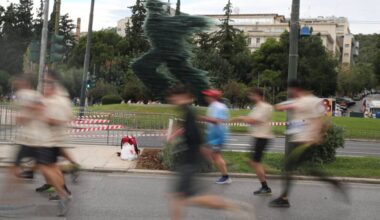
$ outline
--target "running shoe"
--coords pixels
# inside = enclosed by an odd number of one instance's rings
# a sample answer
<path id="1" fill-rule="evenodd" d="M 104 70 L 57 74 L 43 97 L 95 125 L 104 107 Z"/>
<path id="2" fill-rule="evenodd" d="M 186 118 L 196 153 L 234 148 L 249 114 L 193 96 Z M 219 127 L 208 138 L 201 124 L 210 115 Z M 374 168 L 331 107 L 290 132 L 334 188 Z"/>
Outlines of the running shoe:
<path id="1" fill-rule="evenodd" d="M 34 178 L 34 172 L 32 171 L 24 171 L 20 173 L 18 177 L 22 179 L 29 180 L 33 180 Z"/>
<path id="2" fill-rule="evenodd" d="M 54 186 L 53 188 L 52 186 L 48 184 L 44 184 L 44 185 L 38 188 L 37 187 L 35 191 L 38 192 L 47 192 L 51 193 L 55 192 Z"/>
<path id="3" fill-rule="evenodd" d="M 268 187 L 263 187 L 258 190 L 253 192 L 254 195 L 261 196 L 263 195 L 264 196 L 272 195 L 272 192 L 270 188 Z"/>
<path id="4" fill-rule="evenodd" d="M 221 177 L 220 179 L 215 182 L 215 183 L 219 185 L 230 184 L 232 183 L 232 179 L 229 177 Z"/>
<path id="5" fill-rule="evenodd" d="M 72 168 L 70 174 L 71 172 L 71 178 L 73 183 L 77 183 L 78 181 L 80 166 L 79 164 L 72 164 Z"/>
<path id="6" fill-rule="evenodd" d="M 69 201 L 68 199 L 60 199 L 58 202 L 58 217 L 64 217 L 66 216 L 68 211 Z"/>
<path id="7" fill-rule="evenodd" d="M 289 203 L 288 199 L 284 199 L 280 197 L 280 198 L 274 200 L 269 203 L 269 206 L 272 207 L 284 208 L 288 208 L 290 207 L 290 203 Z"/>
<path id="8" fill-rule="evenodd" d="M 60 200 L 60 196 L 58 194 L 54 193 L 50 194 L 49 195 L 49 200 L 52 201 L 56 201 Z M 71 201 L 73 198 L 72 192 L 66 189 L 65 190 L 67 194 L 67 198 Z"/>

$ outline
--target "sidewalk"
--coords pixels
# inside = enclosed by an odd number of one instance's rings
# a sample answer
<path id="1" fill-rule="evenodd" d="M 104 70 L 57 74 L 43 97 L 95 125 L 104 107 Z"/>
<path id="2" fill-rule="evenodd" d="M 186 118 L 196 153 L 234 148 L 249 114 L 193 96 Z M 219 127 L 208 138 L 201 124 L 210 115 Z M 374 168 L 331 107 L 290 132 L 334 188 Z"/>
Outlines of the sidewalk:
<path id="1" fill-rule="evenodd" d="M 150 170 L 135 169 L 138 161 L 123 161 L 116 154 L 120 151 L 120 147 L 107 146 L 85 145 L 72 145 L 67 148 L 73 155 L 80 165 L 83 171 L 92 172 L 109 172 L 132 173 L 144 174 L 163 175 L 169 175 L 174 174 L 170 171 Z M 9 167 L 17 149 L 16 145 L 0 145 L 0 168 Z M 362 178 L 339 177 L 335 177 L 335 179 L 345 182 L 375 184 L 380 184 L 380 179 Z M 253 174 L 237 173 L 230 173 L 235 178 L 254 178 L 257 176 Z M 294 176 L 293 179 L 300 180 L 315 181 L 316 179 L 310 176 Z M 281 179 L 282 177 L 278 175 L 268 175 L 268 179 Z M 208 173 L 202 175 L 209 176 L 219 176 L 219 173 Z"/>
<path id="2" fill-rule="evenodd" d="M 120 152 L 120 147 L 106 146 L 88 146 L 84 145 L 78 146 L 71 145 L 68 149 L 81 166 L 82 169 L 86 171 L 127 171 L 136 167 L 136 161 L 123 161 L 117 156 L 117 152 Z M 16 145 L 0 145 L 0 167 L 5 167 L 10 165 L 9 163 L 14 157 L 15 153 L 18 149 Z"/>

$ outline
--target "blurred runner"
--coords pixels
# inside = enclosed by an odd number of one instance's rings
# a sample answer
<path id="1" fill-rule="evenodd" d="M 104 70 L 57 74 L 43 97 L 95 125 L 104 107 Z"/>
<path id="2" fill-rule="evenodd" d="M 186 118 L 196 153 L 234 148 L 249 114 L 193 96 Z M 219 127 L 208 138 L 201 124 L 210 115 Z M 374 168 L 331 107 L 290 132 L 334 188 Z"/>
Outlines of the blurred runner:
<path id="1" fill-rule="evenodd" d="M 62 147 L 66 142 L 68 126 L 69 121 L 72 119 L 72 109 L 70 100 L 67 92 L 59 83 L 59 74 L 54 71 L 50 71 L 48 76 L 46 78 L 46 84 L 47 91 L 45 91 L 45 95 L 44 104 L 48 106 L 46 112 L 47 116 L 53 119 L 56 123 L 50 128 L 53 134 L 53 138 L 51 141 L 51 145 L 59 147 L 58 150 L 58 156 L 62 156 L 70 162 L 70 166 L 59 166 L 61 170 L 66 173 L 71 173 L 73 182 L 77 182 L 76 181 L 78 177 L 79 165 L 69 151 Z M 38 192 L 43 192 L 54 193 L 55 191 L 54 187 L 47 183 L 35 189 Z M 59 199 L 59 195 L 54 195 L 50 197 L 50 200 L 55 200 Z M 65 183 L 64 188 L 67 193 L 71 196 L 71 191 L 67 187 Z"/>
<path id="2" fill-rule="evenodd" d="M 44 175 L 48 184 L 53 186 L 58 195 L 58 205 L 59 211 L 58 216 L 66 216 L 68 209 L 68 204 L 70 199 L 71 193 L 67 188 L 65 184 L 64 177 L 57 163 L 58 161 L 58 157 L 61 153 L 61 146 L 65 143 L 66 135 L 66 127 L 71 118 L 71 104 L 67 97 L 62 96 L 60 88 L 57 81 L 58 77 L 57 73 L 53 71 L 49 71 L 47 75 L 45 75 L 43 88 L 44 94 L 43 102 L 45 107 L 44 114 L 46 123 L 49 125 L 50 133 L 49 140 L 45 143 L 46 147 L 39 149 L 39 168 Z"/>
<path id="3" fill-rule="evenodd" d="M 264 101 L 264 94 L 261 89 L 255 88 L 250 91 L 248 97 L 254 104 L 255 102 L 255 107 L 252 111 L 248 116 L 244 116 L 232 119 L 231 122 L 243 122 L 251 125 L 252 129 L 251 134 L 254 139 L 252 143 L 252 148 L 251 159 L 250 163 L 252 167 L 256 172 L 257 176 L 261 183 L 261 188 L 253 193 L 255 195 L 271 195 L 272 192 L 267 183 L 265 172 L 263 167 L 261 163 L 263 156 L 263 154 L 267 147 L 269 142 L 274 136 L 272 132 L 272 128 L 270 124 L 272 122 L 273 112 L 273 107 L 268 103 Z"/>
<path id="4" fill-rule="evenodd" d="M 270 202 L 269 206 L 276 207 L 290 207 L 288 197 L 292 184 L 291 175 L 294 170 L 301 166 L 303 162 L 307 161 L 308 151 L 313 147 L 318 147 L 323 141 L 326 129 L 324 128 L 325 124 L 323 119 L 325 111 L 322 100 L 305 90 L 301 84 L 297 81 L 292 81 L 289 86 L 289 92 L 293 100 L 277 105 L 275 109 L 282 111 L 292 111 L 292 121 L 286 133 L 291 136 L 290 140 L 292 148 L 287 158 L 285 158 L 285 178 L 283 191 L 280 197 Z M 339 191 L 344 192 L 339 181 L 328 178 L 327 174 L 315 168 L 309 171 L 311 175 L 319 177 L 320 180 L 328 182 L 334 185 Z"/>
<path id="5" fill-rule="evenodd" d="M 234 212 L 237 216 L 242 214 L 246 214 L 247 219 L 254 219 L 254 216 L 242 212 L 238 206 L 230 202 L 228 202 L 220 196 L 212 195 L 199 195 L 202 190 L 197 180 L 197 175 L 202 157 L 201 151 L 202 139 L 201 131 L 197 124 L 195 112 L 191 106 L 193 102 L 193 97 L 189 91 L 189 90 L 184 87 L 177 87 L 173 89 L 168 97 L 168 101 L 172 104 L 177 105 L 182 114 L 184 120 L 179 127 L 169 135 L 168 140 L 170 142 L 178 137 L 182 137 L 185 146 L 183 163 L 178 170 L 178 175 L 175 186 L 171 195 L 170 203 L 171 219 L 174 220 L 181 220 L 183 215 L 183 210 L 186 206 L 191 205 L 206 207 L 213 209 L 221 209 Z"/>
<path id="6" fill-rule="evenodd" d="M 12 173 L 19 177 L 26 179 L 33 179 L 34 175 L 33 170 L 23 171 L 21 168 L 21 163 L 24 158 L 30 158 L 36 160 L 38 158 L 36 147 L 40 147 L 41 141 L 44 137 L 40 137 L 40 132 L 47 132 L 46 124 L 39 120 L 43 113 L 42 96 L 38 92 L 33 90 L 31 85 L 32 79 L 30 76 L 25 74 L 15 79 L 13 83 L 14 88 L 17 90 L 16 94 L 15 105 L 18 111 L 16 122 L 20 127 L 16 138 L 16 142 L 20 147 L 15 159 L 15 165 L 12 169 Z"/>
<path id="7" fill-rule="evenodd" d="M 222 156 L 222 150 L 226 142 L 228 129 L 224 123 L 228 121 L 229 117 L 229 112 L 228 107 L 224 104 L 220 102 L 222 92 L 218 90 L 212 89 L 201 92 L 205 95 L 205 99 L 209 105 L 207 113 L 207 116 L 203 116 L 199 117 L 199 121 L 203 121 L 208 123 L 207 128 L 207 147 L 202 149 L 202 151 L 208 159 L 214 163 L 221 173 L 223 175 L 216 182 L 216 184 L 230 184 L 232 181 L 228 174 L 226 164 Z"/>

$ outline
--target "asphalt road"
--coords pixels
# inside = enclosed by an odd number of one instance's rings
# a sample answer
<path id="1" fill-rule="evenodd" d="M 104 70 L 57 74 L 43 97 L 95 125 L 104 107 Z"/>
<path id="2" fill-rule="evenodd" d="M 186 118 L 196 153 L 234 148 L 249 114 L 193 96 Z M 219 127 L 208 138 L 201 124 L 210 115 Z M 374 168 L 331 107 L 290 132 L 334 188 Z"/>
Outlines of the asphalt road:
<path id="1" fill-rule="evenodd" d="M 70 139 L 73 144 L 94 145 L 112 145 L 116 146 L 120 144 L 121 138 L 125 136 L 132 136 L 146 135 L 138 137 L 139 146 L 144 148 L 163 147 L 165 137 L 162 136 L 162 132 L 124 131 L 105 131 L 101 132 L 82 133 L 76 134 Z M 338 156 L 369 156 L 380 157 L 380 141 L 360 141 L 346 140 L 344 149 L 338 149 Z M 230 135 L 225 148 L 226 150 L 243 151 L 249 150 L 252 141 L 250 135 Z M 271 152 L 284 152 L 285 140 L 284 138 L 277 138 L 272 141 L 268 150 Z M 0 132 L 0 137 L 5 136 L 4 132 Z M 151 136 L 153 135 L 160 135 L 158 136 Z M 9 132 L 5 134 L 9 134 Z"/>
<path id="2" fill-rule="evenodd" d="M 240 201 L 250 205 L 255 211 L 258 220 L 341 220 L 355 220 L 359 219 L 372 220 L 379 219 L 380 195 L 380 185 L 350 184 L 347 187 L 351 200 L 350 204 L 344 203 L 340 195 L 333 191 L 329 186 L 319 182 L 301 181 L 296 182 L 293 193 L 290 198 L 292 207 L 288 209 L 275 209 L 267 207 L 267 203 L 274 197 L 253 197 L 252 192 L 258 185 L 258 181 L 251 179 L 235 179 L 231 185 L 225 186 L 213 185 L 214 178 L 204 178 L 203 182 L 209 186 L 209 193 L 217 194 L 236 201 Z M 74 193 L 74 197 L 69 214 L 66 219 L 71 220 L 102 220 L 106 219 L 115 220 L 168 220 L 167 194 L 172 178 L 167 176 L 153 175 L 83 173 L 79 185 L 70 186 Z M 23 183 L 13 184 L 13 188 L 0 196 L 0 219 L 10 219 L 3 216 L 10 215 L 15 216 L 19 219 L 37 220 L 54 219 L 65 219 L 54 217 L 57 211 L 55 202 L 48 202 L 46 196 L 35 193 L 33 189 L 43 182 L 40 177 L 39 180 L 28 184 Z M 185 220 L 218 220 L 233 219 L 226 212 L 197 208 L 188 208 Z M 270 181 L 270 185 L 277 196 L 281 186 L 280 181 Z M 26 205 L 33 205 L 33 207 L 19 210 L 9 211 L 9 204 L 18 207 Z M 4 189 L 5 176 L 2 170 L 0 176 L 0 187 Z"/>

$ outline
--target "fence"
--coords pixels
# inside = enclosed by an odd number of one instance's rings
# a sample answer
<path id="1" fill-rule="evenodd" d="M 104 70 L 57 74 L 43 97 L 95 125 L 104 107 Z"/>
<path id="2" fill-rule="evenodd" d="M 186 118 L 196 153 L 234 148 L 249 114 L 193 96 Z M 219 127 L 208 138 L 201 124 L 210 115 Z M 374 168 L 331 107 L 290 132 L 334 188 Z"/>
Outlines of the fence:
<path id="1" fill-rule="evenodd" d="M 71 143 L 76 144 L 80 144 L 119 145 L 121 138 L 126 136 L 147 137 L 163 137 L 167 132 L 170 119 L 175 119 L 175 115 L 165 114 L 160 114 L 129 112 L 102 112 L 85 110 L 82 117 L 79 116 L 79 110 L 73 111 L 77 118 L 72 122 L 69 132 Z M 13 142 L 17 134 L 17 127 L 15 121 L 17 113 L 13 105 L 0 105 L 0 142 Z M 358 125 L 353 124 L 350 126 L 342 126 L 345 130 L 345 134 L 346 138 L 371 139 L 380 139 L 380 128 L 374 125 L 370 126 L 361 121 Z M 238 123 L 229 124 L 231 132 L 247 132 L 247 125 Z M 275 134 L 284 134 L 286 122 L 273 122 Z M 153 147 L 158 138 L 150 138 L 148 145 Z M 148 139 L 144 137 L 144 141 Z"/>
<path id="2" fill-rule="evenodd" d="M 84 111 L 81 117 L 78 110 L 74 110 L 74 114 L 76 117 L 70 124 L 69 134 L 71 143 L 76 144 L 90 144 L 113 145 L 119 145 L 122 137 L 129 136 L 143 137 L 164 136 L 167 132 L 169 124 L 169 119 L 174 118 L 174 116 L 169 114 L 134 113 L 135 112 L 102 112 L 87 110 Z M 13 142 L 17 134 L 17 127 L 15 121 L 17 112 L 13 105 L 0 105 L 0 142 Z"/>

